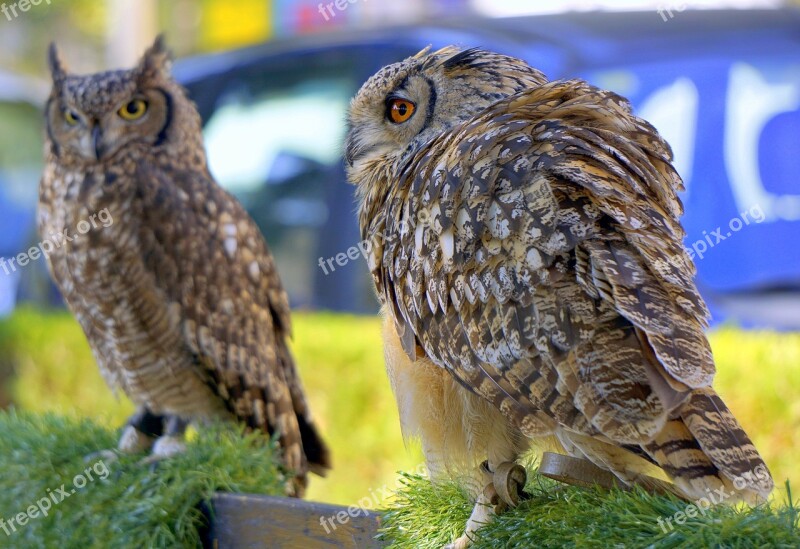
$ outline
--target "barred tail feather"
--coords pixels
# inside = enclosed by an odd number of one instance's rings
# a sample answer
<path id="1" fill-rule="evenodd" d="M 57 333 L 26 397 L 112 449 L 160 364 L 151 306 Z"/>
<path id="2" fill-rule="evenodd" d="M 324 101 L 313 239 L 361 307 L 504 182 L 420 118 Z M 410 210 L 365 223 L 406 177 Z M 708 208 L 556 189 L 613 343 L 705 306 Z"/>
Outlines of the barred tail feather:
<path id="1" fill-rule="evenodd" d="M 733 503 L 740 501 L 755 504 L 766 500 L 774 486 L 769 470 L 753 444 L 720 397 L 710 388 L 695 389 L 681 408 L 676 418 L 669 421 L 653 441 L 643 447 L 672 479 L 675 484 L 689 499 L 696 500 L 703 498 L 709 499 L 713 503 Z"/>
<path id="2" fill-rule="evenodd" d="M 754 445 L 720 397 L 710 388 L 694 390 L 688 402 L 684 406 L 681 413 L 682 419 L 705 453 L 725 478 L 734 483 L 736 490 L 746 495 L 750 494 L 757 499 L 765 500 L 774 488 L 774 482 L 766 465 Z"/>

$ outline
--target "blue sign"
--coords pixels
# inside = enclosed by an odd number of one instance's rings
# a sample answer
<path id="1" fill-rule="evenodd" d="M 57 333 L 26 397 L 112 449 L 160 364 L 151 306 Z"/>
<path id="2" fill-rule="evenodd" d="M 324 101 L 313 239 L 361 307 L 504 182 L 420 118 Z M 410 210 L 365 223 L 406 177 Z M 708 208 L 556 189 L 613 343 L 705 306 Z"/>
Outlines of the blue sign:
<path id="1" fill-rule="evenodd" d="M 687 231 L 686 246 L 697 265 L 699 285 L 703 291 L 727 292 L 795 287 L 800 283 L 800 141 L 800 63 L 797 56 L 758 58 L 705 57 L 701 54 L 690 59 L 682 58 L 650 64 L 627 66 L 619 70 L 606 69 L 585 74 L 586 78 L 596 84 L 613 89 L 632 100 L 638 114 L 653 123 L 674 148 L 676 166 L 688 188 L 682 196 L 686 211 L 682 221 Z"/>

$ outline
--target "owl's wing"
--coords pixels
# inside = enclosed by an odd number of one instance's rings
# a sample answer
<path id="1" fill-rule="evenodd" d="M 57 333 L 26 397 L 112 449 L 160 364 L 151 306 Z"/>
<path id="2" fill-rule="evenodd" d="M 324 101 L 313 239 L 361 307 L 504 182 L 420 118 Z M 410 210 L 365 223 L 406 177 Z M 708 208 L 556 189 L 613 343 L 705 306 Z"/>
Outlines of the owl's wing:
<path id="1" fill-rule="evenodd" d="M 169 306 L 178 307 L 182 340 L 207 376 L 209 386 L 215 390 L 230 411 L 243 423 L 271 434 L 279 431 L 286 464 L 295 471 L 306 472 L 306 455 L 311 466 L 327 467 L 327 451 L 314 426 L 287 342 L 291 329 L 288 298 L 282 286 L 272 257 L 258 228 L 239 203 L 213 181 L 208 173 L 160 169 L 143 164 L 138 167 L 137 178 L 139 198 L 133 218 L 141 220 L 139 237 L 144 265 L 164 293 Z"/>
<path id="2" fill-rule="evenodd" d="M 553 82 L 496 103 L 490 110 L 434 140 L 410 162 L 388 204 L 380 260 L 373 273 L 383 298 L 393 310 L 398 332 L 409 354 L 418 343 L 435 362 L 451 370 L 456 378 L 512 415 L 532 434 L 546 430 L 551 419 L 584 432 L 600 432 L 631 444 L 651 436 L 663 426 L 669 407 L 677 406 L 688 388 L 706 386 L 713 380 L 714 364 L 703 332 L 708 313 L 693 283 L 694 269 L 681 244 L 683 232 L 677 220 L 682 207 L 676 195 L 682 184 L 671 166 L 671 152 L 652 127 L 632 115 L 626 100 L 578 81 Z"/>

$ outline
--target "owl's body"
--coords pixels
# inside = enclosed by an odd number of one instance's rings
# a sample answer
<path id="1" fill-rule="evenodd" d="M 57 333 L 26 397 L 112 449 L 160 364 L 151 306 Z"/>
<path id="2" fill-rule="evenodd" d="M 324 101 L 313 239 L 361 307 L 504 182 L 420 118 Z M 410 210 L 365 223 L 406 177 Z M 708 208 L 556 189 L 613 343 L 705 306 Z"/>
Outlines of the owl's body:
<path id="1" fill-rule="evenodd" d="M 483 51 L 448 48 L 385 68 L 364 85 L 351 106 L 347 154 L 350 180 L 358 185 L 362 235 L 373 242 L 370 266 L 386 318 L 386 358 L 407 435 L 419 436 L 434 473 L 454 463 L 487 460 L 490 470 L 519 456 L 532 439 L 555 439 L 567 453 L 590 460 L 629 483 L 641 480 L 649 462 L 661 466 L 684 496 L 696 499 L 721 486 L 749 502 L 769 495 L 773 483 L 756 449 L 711 387 L 715 367 L 704 331 L 708 312 L 693 282 L 695 270 L 682 245 L 680 179 L 671 165 L 671 150 L 650 125 L 633 115 L 626 100 L 580 81 L 550 82 L 522 61 Z"/>
<path id="2" fill-rule="evenodd" d="M 301 494 L 308 469 L 320 472 L 329 466 L 326 448 L 315 430 L 287 343 L 291 328 L 288 301 L 264 239 L 240 204 L 216 184 L 208 171 L 197 111 L 168 73 L 166 52 L 158 41 L 136 69 L 82 77 L 65 75 L 54 55 L 51 61 L 55 85 L 48 107 L 47 164 L 40 188 L 39 229 L 44 239 L 67 229 L 71 239 L 48 255 L 51 272 L 88 339 L 104 377 L 112 388 L 123 390 L 141 410 L 132 425 L 144 435 L 161 436 L 160 417 L 192 421 L 231 418 L 279 438 L 286 467 L 297 475 L 295 493 Z M 138 110 L 137 100 L 145 101 L 145 113 L 131 122 L 123 118 Z"/>

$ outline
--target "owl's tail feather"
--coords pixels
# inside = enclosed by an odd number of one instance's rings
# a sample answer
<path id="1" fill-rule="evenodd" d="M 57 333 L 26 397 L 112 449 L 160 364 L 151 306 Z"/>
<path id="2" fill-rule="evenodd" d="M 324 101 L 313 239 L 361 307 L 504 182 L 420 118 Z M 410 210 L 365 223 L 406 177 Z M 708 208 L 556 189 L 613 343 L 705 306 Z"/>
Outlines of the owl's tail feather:
<path id="1" fill-rule="evenodd" d="M 324 478 L 332 466 L 330 453 L 328 448 L 318 431 L 315 424 L 308 418 L 298 414 L 297 418 L 300 429 L 300 433 L 304 451 L 308 462 L 308 466 L 310 471 Z"/>
<path id="2" fill-rule="evenodd" d="M 711 504 L 745 502 L 753 505 L 766 500 L 774 486 L 769 470 L 753 444 L 725 404 L 711 388 L 694 389 L 688 400 L 683 404 L 675 418 L 667 422 L 659 434 L 643 448 L 671 478 L 677 488 L 690 500 L 706 500 Z"/>

